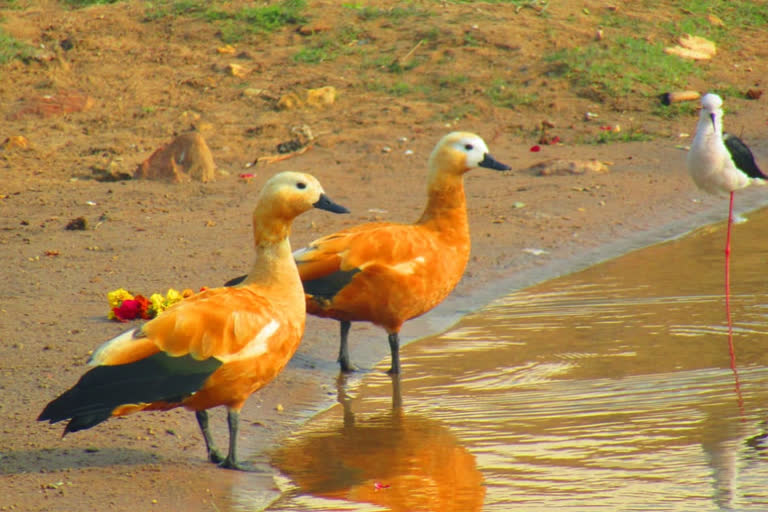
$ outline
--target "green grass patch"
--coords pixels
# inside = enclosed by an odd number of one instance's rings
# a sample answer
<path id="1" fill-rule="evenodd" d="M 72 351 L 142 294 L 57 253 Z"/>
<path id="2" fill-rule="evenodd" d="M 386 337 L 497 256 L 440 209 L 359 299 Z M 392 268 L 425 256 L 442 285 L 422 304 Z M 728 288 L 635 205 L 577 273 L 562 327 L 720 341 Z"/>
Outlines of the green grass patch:
<path id="1" fill-rule="evenodd" d="M 211 2 L 204 0 L 162 0 L 148 3 L 145 12 L 145 21 L 152 21 L 167 17 L 186 16 L 196 17 L 217 25 L 220 30 L 220 38 L 225 42 L 235 42 L 240 40 L 248 34 L 260 34 L 274 32 L 288 25 L 296 25 L 306 22 L 307 19 L 303 12 L 306 7 L 306 0 L 285 0 L 271 5 L 256 7 L 244 7 L 235 11 L 226 9 L 227 2 Z"/>
<path id="2" fill-rule="evenodd" d="M 326 46 L 317 46 L 315 47 L 305 47 L 301 49 L 295 54 L 293 56 L 293 60 L 300 63 L 315 64 L 325 61 L 333 60 L 336 56 L 332 49 Z"/>
<path id="3" fill-rule="evenodd" d="M 402 19 L 415 17 L 424 18 L 431 16 L 431 13 L 427 10 L 418 8 L 411 5 L 404 6 L 398 6 L 390 8 L 383 8 L 366 5 L 346 3 L 343 7 L 354 11 L 357 17 L 362 21 L 368 21 L 380 19 L 398 20 Z"/>
<path id="4" fill-rule="evenodd" d="M 461 120 L 468 116 L 475 116 L 479 115 L 479 111 L 475 105 L 468 103 L 457 104 L 453 103 L 454 104 L 448 104 L 446 110 L 434 116 L 435 120 L 455 122 Z"/>
<path id="5" fill-rule="evenodd" d="M 360 28 L 352 25 L 346 25 L 341 27 L 332 34 L 314 35 L 309 37 L 310 44 L 302 48 L 292 57 L 295 62 L 314 64 L 326 61 L 331 61 L 343 55 L 352 53 L 356 51 L 352 46 L 355 41 L 365 37 L 364 31 Z"/>
<path id="6" fill-rule="evenodd" d="M 8 34 L 0 27 L 0 65 L 5 64 L 15 59 L 26 59 L 32 56 L 34 48 L 31 46 L 16 39 Z"/>
<path id="7" fill-rule="evenodd" d="M 389 94 L 394 96 L 401 97 L 409 94 L 414 90 L 413 86 L 407 83 L 402 81 L 398 81 L 391 85 L 386 91 Z"/>
<path id="8" fill-rule="evenodd" d="M 545 60 L 550 64 L 549 76 L 565 76 L 579 91 L 579 95 L 601 101 L 608 97 L 632 94 L 655 95 L 659 92 L 684 86 L 691 75 L 699 75 L 702 71 L 692 62 L 664 53 L 664 45 L 628 36 L 619 36 L 607 42 L 595 42 L 582 48 L 572 48 L 560 50 L 546 56 Z"/>
<path id="9" fill-rule="evenodd" d="M 768 7 L 763 0 L 732 0 L 725 2 L 718 0 L 686 0 L 680 2 L 679 6 L 682 12 L 705 19 L 707 15 L 712 14 L 722 19 L 726 26 L 731 28 L 740 27 L 741 29 L 762 27 L 768 24 Z"/>
<path id="10" fill-rule="evenodd" d="M 670 120 L 682 117 L 686 118 L 695 117 L 699 107 L 699 102 L 683 102 L 681 103 L 674 103 L 667 105 L 656 103 L 652 111 L 653 115 L 665 119 Z"/>
<path id="11" fill-rule="evenodd" d="M 500 107 L 509 108 L 514 108 L 520 106 L 529 105 L 533 103 L 538 99 L 536 93 L 529 93 L 522 91 L 520 87 L 501 79 L 495 79 L 485 91 L 486 95 L 493 104 Z"/>

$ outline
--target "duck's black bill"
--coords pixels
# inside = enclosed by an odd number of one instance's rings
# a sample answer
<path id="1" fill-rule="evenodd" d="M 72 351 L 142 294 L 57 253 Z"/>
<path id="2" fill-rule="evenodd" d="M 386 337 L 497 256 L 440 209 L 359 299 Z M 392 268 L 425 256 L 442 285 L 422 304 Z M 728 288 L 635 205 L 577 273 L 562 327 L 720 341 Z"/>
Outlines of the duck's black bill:
<path id="1" fill-rule="evenodd" d="M 502 171 L 511 169 L 510 167 L 494 159 L 490 154 L 486 153 L 482 161 L 478 165 L 481 167 Z"/>
<path id="2" fill-rule="evenodd" d="M 350 213 L 348 209 L 334 202 L 328 198 L 325 194 L 321 194 L 320 199 L 312 205 L 316 208 L 328 211 L 334 213 Z"/>

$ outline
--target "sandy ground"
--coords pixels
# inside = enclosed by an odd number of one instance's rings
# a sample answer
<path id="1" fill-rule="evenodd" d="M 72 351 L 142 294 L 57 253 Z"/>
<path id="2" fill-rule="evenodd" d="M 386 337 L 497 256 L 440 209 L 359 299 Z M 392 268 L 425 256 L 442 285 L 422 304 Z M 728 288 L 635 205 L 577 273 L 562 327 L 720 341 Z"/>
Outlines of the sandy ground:
<path id="1" fill-rule="evenodd" d="M 652 99 L 638 100 L 631 110 L 614 110 L 567 95 L 554 107 L 539 112 L 483 107 L 479 114 L 448 121 L 431 116 L 443 106 L 377 94 L 358 94 L 338 72 L 289 64 L 287 72 L 274 64 L 284 56 L 280 44 L 264 51 L 262 79 L 278 94 L 296 87 L 332 83 L 348 92 L 329 111 L 279 111 L 241 96 L 242 87 L 220 73 L 212 29 L 172 22 L 141 23 L 141 4 L 130 2 L 72 12 L 45 2 L 35 8 L 3 12 L 18 37 L 52 42 L 69 35 L 76 43 L 74 52 L 43 63 L 11 63 L 1 69 L 0 104 L 4 117 L 0 138 L 25 135 L 32 148 L 0 150 L 0 254 L 4 262 L 0 306 L 0 510 L 220 510 L 232 486 L 269 487 L 269 452 L 285 434 L 336 399 L 337 323 L 310 317 L 306 336 L 295 358 L 277 380 L 251 398 L 243 412 L 242 449 L 267 472 L 263 478 L 222 471 L 205 462 L 202 440 L 191 412 L 149 413 L 111 421 L 61 440 L 62 427 L 39 424 L 34 420 L 46 403 L 78 380 L 90 351 L 127 327 L 107 320 L 106 292 L 123 287 L 142 294 L 217 285 L 248 270 L 251 254 L 250 213 L 262 182 L 283 169 L 311 172 L 319 178 L 330 197 L 353 211 L 346 217 L 314 211 L 297 219 L 291 236 L 294 248 L 339 228 L 371 220 L 413 221 L 423 208 L 426 159 L 440 136 L 453 129 L 473 130 L 485 138 L 494 156 L 514 169 L 508 173 L 474 170 L 465 179 L 474 249 L 466 274 L 450 299 L 437 310 L 406 325 L 402 336 L 407 342 L 441 328 L 514 286 L 526 285 L 664 236 L 674 236 L 700 223 L 726 217 L 727 201 L 697 192 L 684 170 L 685 147 L 696 124 L 694 115 L 666 124 L 646 112 Z M 104 182 L 91 179 L 102 170 L 132 173 L 137 164 L 192 123 L 206 136 L 219 169 L 216 182 L 172 184 L 139 180 Z M 96 102 L 90 110 L 47 117 L 16 115 L 31 96 L 77 85 Z M 643 126 L 658 134 L 655 141 L 590 146 L 572 143 L 583 133 L 599 130 L 582 120 L 585 111 L 600 111 L 605 123 Z M 763 101 L 734 100 L 728 124 L 752 145 L 760 160 L 768 162 L 768 144 Z M 288 137 L 290 127 L 306 122 L 322 135 L 310 151 L 280 163 L 246 166 Z M 370 369 L 389 355 L 383 332 L 365 325 L 354 325 L 351 337 L 352 359 Z M 610 172 L 538 177 L 524 169 L 551 158 L 602 161 Z M 535 129 L 544 118 L 552 121 L 564 143 L 529 151 L 537 143 Z M 212 428 L 222 443 L 227 438 L 223 413 L 215 411 Z M 742 207 L 763 204 L 759 189 L 743 194 Z M 77 216 L 88 220 L 87 231 L 64 229 Z M 446 8 L 447 25 L 462 15 L 461 6 Z M 301 44 L 288 32 L 273 37 L 286 45 Z M 521 26 L 527 30 L 537 20 L 529 17 Z M 578 40 L 580 32 L 568 32 L 568 38 Z"/>

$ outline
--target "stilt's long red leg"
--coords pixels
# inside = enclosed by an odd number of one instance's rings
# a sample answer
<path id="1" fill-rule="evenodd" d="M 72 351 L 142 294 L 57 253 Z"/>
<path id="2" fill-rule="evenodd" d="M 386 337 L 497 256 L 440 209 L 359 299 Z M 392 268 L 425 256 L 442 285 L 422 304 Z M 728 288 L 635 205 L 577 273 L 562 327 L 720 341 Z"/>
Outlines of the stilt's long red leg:
<path id="1" fill-rule="evenodd" d="M 732 320 L 730 306 L 730 265 L 731 243 L 731 231 L 733 219 L 733 214 L 734 192 L 730 192 L 730 202 L 727 229 L 727 233 L 725 251 L 725 300 L 728 329 L 729 351 L 732 368 L 735 368 L 735 354 L 733 345 L 732 328 Z"/>
<path id="2" fill-rule="evenodd" d="M 738 371 L 736 365 L 735 351 L 733 341 L 733 333 L 731 312 L 730 305 L 730 265 L 731 243 L 731 229 L 733 221 L 733 214 L 734 192 L 730 192 L 730 200 L 727 230 L 725 253 L 725 300 L 728 329 L 728 338 L 730 362 L 730 366 L 733 372 L 735 381 L 735 390 L 737 395 L 738 405 L 741 412 L 742 418 L 744 417 L 743 400 L 741 393 Z"/>

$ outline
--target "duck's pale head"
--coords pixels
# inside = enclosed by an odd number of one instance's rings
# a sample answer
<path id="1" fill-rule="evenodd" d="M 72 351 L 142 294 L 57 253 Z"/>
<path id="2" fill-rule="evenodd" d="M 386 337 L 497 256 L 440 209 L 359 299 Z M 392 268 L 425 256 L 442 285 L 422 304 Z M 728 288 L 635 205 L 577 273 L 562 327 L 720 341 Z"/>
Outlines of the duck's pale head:
<path id="1" fill-rule="evenodd" d="M 478 135 L 468 132 L 451 132 L 440 140 L 430 156 L 430 169 L 434 172 L 460 175 L 476 167 L 483 167 L 495 170 L 510 170 L 508 166 L 499 162 L 492 157 L 484 140 Z"/>
<path id="2" fill-rule="evenodd" d="M 257 212 L 265 215 L 290 221 L 297 216 L 313 208 L 323 209 L 335 213 L 348 213 L 349 211 L 344 207 L 335 203 L 328 198 L 318 180 L 309 174 L 297 172 L 283 172 L 274 176 L 267 181 L 261 191 L 257 206 Z"/>

